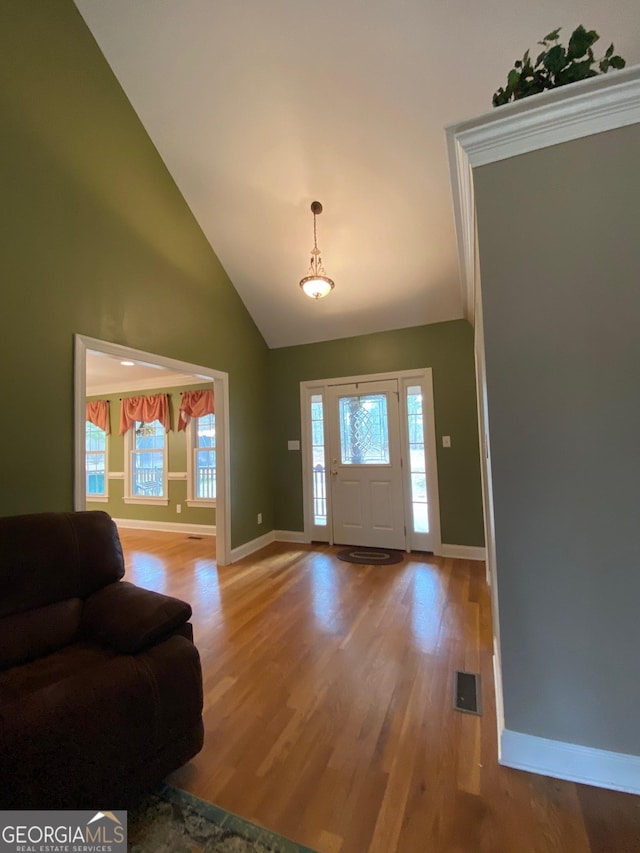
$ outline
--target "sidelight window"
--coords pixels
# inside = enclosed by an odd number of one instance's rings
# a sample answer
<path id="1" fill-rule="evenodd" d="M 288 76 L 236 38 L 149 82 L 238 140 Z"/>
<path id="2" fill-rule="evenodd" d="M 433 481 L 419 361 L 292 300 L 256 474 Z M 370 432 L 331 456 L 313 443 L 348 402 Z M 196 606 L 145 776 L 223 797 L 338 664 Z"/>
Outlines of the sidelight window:
<path id="1" fill-rule="evenodd" d="M 420 386 L 408 386 L 406 392 L 409 444 L 409 457 L 411 484 L 411 499 L 414 533 L 429 533 L 429 525 L 426 463 L 425 450 L 425 440 L 422 390 Z"/>

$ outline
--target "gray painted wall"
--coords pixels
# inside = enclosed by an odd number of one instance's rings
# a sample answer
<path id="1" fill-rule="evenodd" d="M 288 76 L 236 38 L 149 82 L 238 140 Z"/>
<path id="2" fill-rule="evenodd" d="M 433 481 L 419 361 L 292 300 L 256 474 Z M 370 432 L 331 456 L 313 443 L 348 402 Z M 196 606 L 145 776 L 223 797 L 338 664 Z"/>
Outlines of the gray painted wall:
<path id="1" fill-rule="evenodd" d="M 479 167 L 475 174 L 486 347 L 487 383 L 491 436 L 506 729 L 636 755 L 640 752 L 640 414 L 640 124 Z"/>

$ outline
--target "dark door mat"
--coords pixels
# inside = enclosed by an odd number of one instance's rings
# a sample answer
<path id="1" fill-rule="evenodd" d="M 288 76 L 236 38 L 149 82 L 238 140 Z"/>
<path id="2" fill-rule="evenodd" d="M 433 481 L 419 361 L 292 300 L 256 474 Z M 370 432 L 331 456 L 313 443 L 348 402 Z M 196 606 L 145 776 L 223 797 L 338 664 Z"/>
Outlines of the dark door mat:
<path id="1" fill-rule="evenodd" d="M 352 546 L 337 553 L 336 556 L 343 561 L 357 564 L 372 565 L 389 565 L 399 563 L 403 561 L 403 552 L 399 550 L 375 548 L 356 546 Z"/>

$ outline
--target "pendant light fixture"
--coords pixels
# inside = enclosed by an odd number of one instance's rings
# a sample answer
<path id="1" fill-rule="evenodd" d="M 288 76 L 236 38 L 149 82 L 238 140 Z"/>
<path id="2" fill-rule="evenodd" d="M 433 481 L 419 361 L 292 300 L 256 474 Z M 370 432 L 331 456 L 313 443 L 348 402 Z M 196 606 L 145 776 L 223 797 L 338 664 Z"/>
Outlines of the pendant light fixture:
<path id="1" fill-rule="evenodd" d="M 335 286 L 333 280 L 326 276 L 319 250 L 317 244 L 317 239 L 316 218 L 323 210 L 322 204 L 315 200 L 311 205 L 311 210 L 313 215 L 314 246 L 311 252 L 310 266 L 307 276 L 302 279 L 299 284 L 304 293 L 313 299 L 317 300 L 328 295 Z"/>

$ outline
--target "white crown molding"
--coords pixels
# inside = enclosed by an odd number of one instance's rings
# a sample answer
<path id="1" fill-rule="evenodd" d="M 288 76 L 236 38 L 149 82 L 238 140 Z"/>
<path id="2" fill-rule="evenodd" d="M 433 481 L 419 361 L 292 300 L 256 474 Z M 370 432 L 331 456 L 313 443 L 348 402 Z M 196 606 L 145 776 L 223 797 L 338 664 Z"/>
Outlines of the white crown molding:
<path id="1" fill-rule="evenodd" d="M 542 93 L 498 108 L 477 118 L 451 125 L 446 128 L 447 137 L 455 136 L 463 146 L 472 166 L 476 167 L 528 152 L 640 121 L 640 65 L 629 68 Z"/>
<path id="2" fill-rule="evenodd" d="M 636 794 L 640 794 L 640 756 L 612 752 L 564 742 L 556 741 L 504 729 L 500 741 L 500 764 L 517 769 L 584 784 Z"/>
<path id="3" fill-rule="evenodd" d="M 472 168 L 565 142 L 640 122 L 640 66 L 634 66 L 543 93 L 498 108 L 479 117 L 447 126 L 446 132 L 460 271 L 463 290 L 466 317 L 473 323 L 475 311 L 475 280 L 476 228 Z"/>
<path id="4" fill-rule="evenodd" d="M 202 378 L 192 377 L 185 378 L 184 375 L 178 373 L 174 374 L 168 373 L 164 371 L 161 379 L 157 382 L 153 382 L 148 379 L 144 380 L 134 380 L 127 382 L 96 384 L 87 385 L 87 397 L 108 394 L 112 394 L 127 393 L 133 391 L 143 391 L 206 384 L 207 380 Z"/>
<path id="5" fill-rule="evenodd" d="M 141 520 L 137 519 L 126 519 L 112 518 L 118 528 L 137 529 L 166 532 L 194 534 L 205 536 L 216 536 L 216 525 L 203 525 L 199 524 Z"/>

